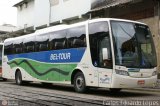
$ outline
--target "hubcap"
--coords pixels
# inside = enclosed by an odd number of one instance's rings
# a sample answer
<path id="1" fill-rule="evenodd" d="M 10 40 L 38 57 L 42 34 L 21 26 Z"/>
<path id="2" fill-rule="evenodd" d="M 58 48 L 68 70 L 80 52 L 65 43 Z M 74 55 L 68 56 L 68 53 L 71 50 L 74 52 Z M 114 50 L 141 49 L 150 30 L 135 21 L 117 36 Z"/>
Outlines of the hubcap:
<path id="1" fill-rule="evenodd" d="M 78 77 L 76 80 L 76 84 L 78 89 L 81 89 L 83 87 L 84 83 L 84 81 L 82 77 Z"/>

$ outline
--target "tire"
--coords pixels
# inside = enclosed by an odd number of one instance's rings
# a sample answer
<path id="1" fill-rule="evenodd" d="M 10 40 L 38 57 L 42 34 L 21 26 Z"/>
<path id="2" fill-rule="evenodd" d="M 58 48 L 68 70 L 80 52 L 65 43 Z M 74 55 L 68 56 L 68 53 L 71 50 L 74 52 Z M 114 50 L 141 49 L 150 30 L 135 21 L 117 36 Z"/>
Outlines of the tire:
<path id="1" fill-rule="evenodd" d="M 41 84 L 46 87 L 52 87 L 54 85 L 51 83 L 42 82 Z"/>
<path id="2" fill-rule="evenodd" d="M 84 76 L 82 72 L 80 72 L 76 73 L 76 75 L 74 77 L 74 88 L 76 92 L 80 93 L 84 93 L 86 90 L 86 85 Z"/>
<path id="3" fill-rule="evenodd" d="M 22 85 L 23 81 L 22 80 L 22 75 L 20 71 L 19 70 L 16 74 L 15 78 L 17 86 L 18 85 Z"/>
<path id="4" fill-rule="evenodd" d="M 113 93 L 119 93 L 121 90 L 121 88 L 110 88 L 110 92 Z"/>
<path id="5" fill-rule="evenodd" d="M 6 78 L 2 78 L 3 81 L 7 81 L 7 79 Z"/>
<path id="6" fill-rule="evenodd" d="M 23 85 L 26 85 L 30 84 L 30 81 L 22 81 Z"/>

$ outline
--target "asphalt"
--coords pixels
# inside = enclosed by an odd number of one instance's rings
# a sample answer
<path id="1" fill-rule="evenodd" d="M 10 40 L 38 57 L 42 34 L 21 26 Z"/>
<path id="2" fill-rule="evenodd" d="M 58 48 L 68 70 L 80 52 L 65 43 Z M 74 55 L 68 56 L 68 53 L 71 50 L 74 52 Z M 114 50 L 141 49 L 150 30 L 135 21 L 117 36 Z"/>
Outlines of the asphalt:
<path id="1" fill-rule="evenodd" d="M 159 80 L 158 78 L 157 83 L 155 87 L 145 88 L 147 87 L 143 88 L 125 88 L 129 90 L 143 91 L 156 92 L 160 92 L 160 78 Z M 0 81 L 3 81 L 1 78 Z M 15 81 L 13 80 L 8 80 L 11 81 Z M 63 84 L 63 86 L 64 86 L 64 85 Z"/>

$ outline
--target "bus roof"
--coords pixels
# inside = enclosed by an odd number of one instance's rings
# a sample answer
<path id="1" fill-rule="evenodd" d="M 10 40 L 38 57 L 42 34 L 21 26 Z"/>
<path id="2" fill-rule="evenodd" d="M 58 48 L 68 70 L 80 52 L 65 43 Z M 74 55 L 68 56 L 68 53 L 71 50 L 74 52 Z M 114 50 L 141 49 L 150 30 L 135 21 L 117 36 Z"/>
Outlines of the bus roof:
<path id="1" fill-rule="evenodd" d="M 147 24 L 141 22 L 130 20 L 125 19 L 111 18 L 96 18 L 98 19 L 89 20 L 89 22 L 93 22 L 106 21 L 112 21 L 110 20 L 117 21 L 122 21 L 134 23 L 140 24 L 147 25 Z"/>
<path id="2" fill-rule="evenodd" d="M 43 34 L 48 33 L 55 31 L 62 30 L 68 28 L 76 27 L 77 26 L 84 25 L 89 22 L 90 23 L 104 21 L 111 21 L 112 20 L 117 21 L 121 21 L 135 23 L 146 25 L 146 24 L 136 21 L 129 20 L 123 19 L 109 18 L 99 18 L 95 19 L 89 20 L 86 21 L 73 24 L 69 25 L 64 25 L 66 24 L 60 25 L 49 27 L 35 31 L 34 33 L 26 35 L 13 38 L 9 38 L 4 41 L 4 43 L 10 41 L 14 40 L 15 39 L 19 39 L 31 36 Z"/>

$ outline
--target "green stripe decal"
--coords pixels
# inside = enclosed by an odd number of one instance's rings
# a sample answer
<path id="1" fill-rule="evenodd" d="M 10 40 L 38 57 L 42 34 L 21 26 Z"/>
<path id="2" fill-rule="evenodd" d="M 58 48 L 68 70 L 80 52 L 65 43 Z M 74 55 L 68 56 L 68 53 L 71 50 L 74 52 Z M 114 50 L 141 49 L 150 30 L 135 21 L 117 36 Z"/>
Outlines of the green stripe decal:
<path id="1" fill-rule="evenodd" d="M 33 77 L 41 80 L 50 81 L 69 81 L 71 80 L 71 76 L 70 78 L 73 69 L 78 65 L 76 64 L 64 64 L 66 63 L 60 64 L 53 64 L 41 63 L 37 61 L 30 60 L 24 59 L 14 59 L 16 60 L 9 61 L 8 64 L 12 68 L 17 67 L 17 66 L 22 68 L 29 74 Z"/>

